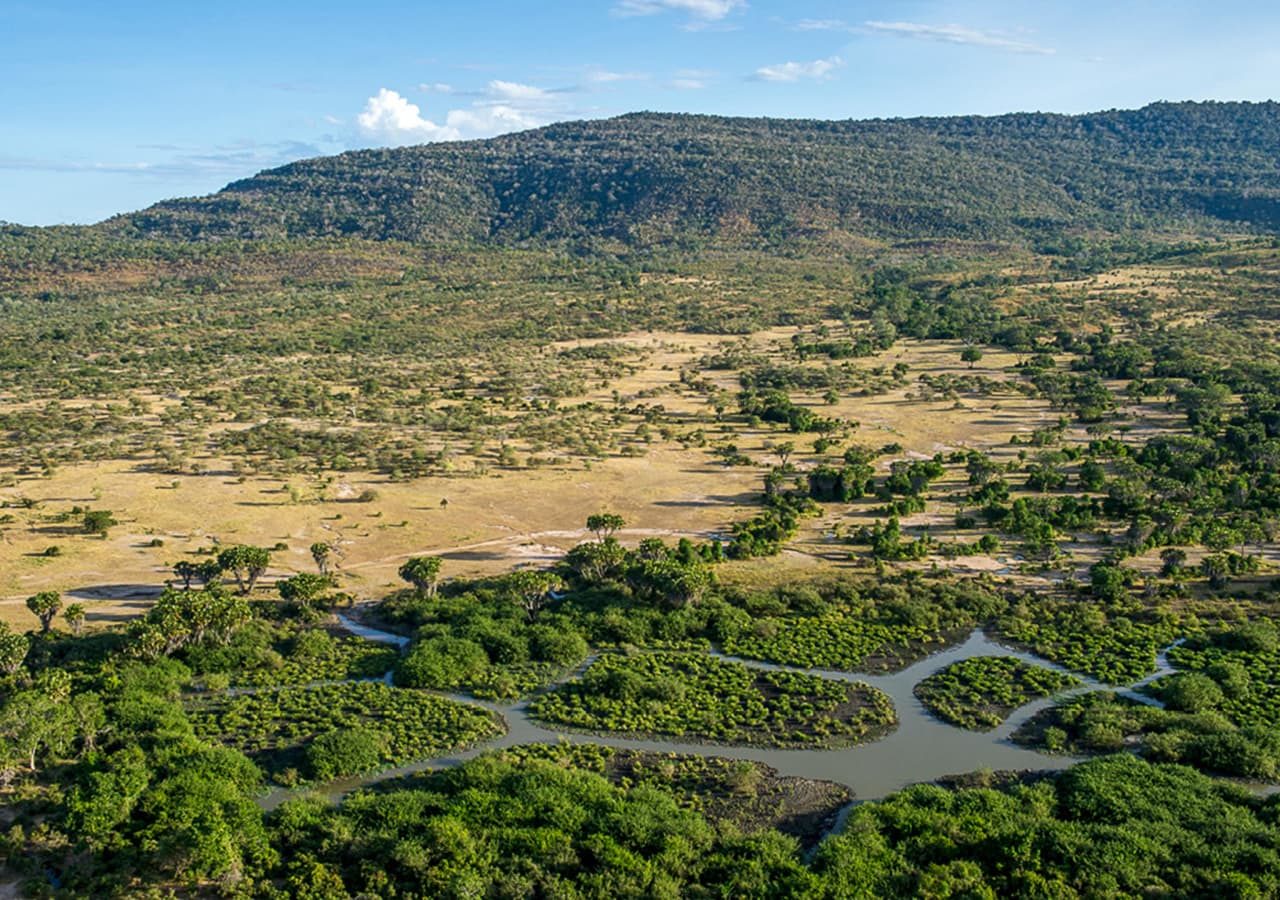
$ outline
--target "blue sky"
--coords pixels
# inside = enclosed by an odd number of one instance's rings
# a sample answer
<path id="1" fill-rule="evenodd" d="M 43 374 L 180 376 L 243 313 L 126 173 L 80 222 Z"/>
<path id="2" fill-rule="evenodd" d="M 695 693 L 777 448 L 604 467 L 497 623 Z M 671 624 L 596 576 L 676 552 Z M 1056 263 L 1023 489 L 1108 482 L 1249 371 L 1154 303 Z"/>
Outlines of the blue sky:
<path id="1" fill-rule="evenodd" d="M 229 181 L 290 160 L 356 148 L 486 136 L 560 120 L 651 110 L 821 118 L 855 118 L 1044 110 L 1068 113 L 1139 105 L 1162 99 L 1269 99 L 1280 95 L 1280 4 L 1255 2 L 1044 0 L 1033 2 L 833 2 L 826 0 L 580 0 L 573 2 L 270 2 L 64 2 L 57 0 L 0 1 L 0 220 L 34 224 L 94 221 L 169 197 L 209 193 Z"/>

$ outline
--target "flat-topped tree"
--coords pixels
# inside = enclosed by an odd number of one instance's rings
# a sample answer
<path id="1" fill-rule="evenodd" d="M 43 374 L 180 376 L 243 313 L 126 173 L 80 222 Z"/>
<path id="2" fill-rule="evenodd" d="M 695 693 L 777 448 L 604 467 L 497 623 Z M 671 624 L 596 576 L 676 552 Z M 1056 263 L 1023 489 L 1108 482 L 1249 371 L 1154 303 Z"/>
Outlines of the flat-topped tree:
<path id="1" fill-rule="evenodd" d="M 400 577 L 411 584 L 418 592 L 430 596 L 435 596 L 437 590 L 442 561 L 439 557 L 413 557 L 406 561 L 398 571 Z"/>
<path id="2" fill-rule="evenodd" d="M 189 590 L 193 581 L 199 577 L 200 571 L 199 565 L 190 561 L 183 560 L 173 565 L 172 569 L 174 576 L 181 580 L 182 584 L 184 590 Z"/>
<path id="3" fill-rule="evenodd" d="M 42 591 L 28 598 L 26 602 L 27 607 L 40 621 L 42 633 L 49 633 L 53 619 L 62 608 L 62 598 L 57 592 L 49 591 Z"/>
<path id="4" fill-rule="evenodd" d="M 109 528 L 118 524 L 112 513 L 106 510 L 86 510 L 83 515 L 82 526 L 84 533 L 103 537 L 107 535 Z"/>
<path id="5" fill-rule="evenodd" d="M 265 572 L 270 562 L 270 549 L 248 545 L 238 545 L 224 549 L 218 554 L 217 563 L 220 571 L 232 573 L 242 594 L 246 595 L 252 592 L 257 582 Z"/>
<path id="6" fill-rule="evenodd" d="M 611 537 L 623 528 L 626 523 L 623 517 L 617 514 L 609 513 L 598 513 L 589 516 L 586 521 L 586 528 L 595 534 L 598 541 L 602 542 Z"/>

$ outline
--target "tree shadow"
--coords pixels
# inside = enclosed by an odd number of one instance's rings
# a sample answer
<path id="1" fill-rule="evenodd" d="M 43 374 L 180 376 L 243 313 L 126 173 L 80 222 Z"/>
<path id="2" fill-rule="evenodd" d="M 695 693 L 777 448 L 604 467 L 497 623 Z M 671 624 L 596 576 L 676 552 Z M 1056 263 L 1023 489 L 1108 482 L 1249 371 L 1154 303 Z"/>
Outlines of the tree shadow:
<path id="1" fill-rule="evenodd" d="M 79 587 L 67 591 L 66 596 L 81 600 L 139 600 L 153 598 L 160 595 L 163 590 L 163 586 L 154 584 L 105 584 Z"/>

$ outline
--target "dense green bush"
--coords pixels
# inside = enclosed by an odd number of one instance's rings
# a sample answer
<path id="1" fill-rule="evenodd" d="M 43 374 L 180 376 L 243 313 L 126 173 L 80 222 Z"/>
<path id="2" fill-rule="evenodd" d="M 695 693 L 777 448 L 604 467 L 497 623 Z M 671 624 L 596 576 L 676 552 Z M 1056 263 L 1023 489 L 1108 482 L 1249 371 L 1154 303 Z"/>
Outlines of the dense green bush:
<path id="1" fill-rule="evenodd" d="M 915 686 L 914 693 L 931 713 L 953 724 L 976 730 L 988 730 L 999 725 L 1017 708 L 1035 699 L 1048 696 L 1080 683 L 1078 679 L 1066 674 L 1030 664 L 1013 657 L 975 657 L 954 663 L 926 678 Z"/>
<path id="2" fill-rule="evenodd" d="M 595 661 L 580 680 L 568 683 L 533 699 L 530 712 L 544 721 L 583 730 L 710 740 L 725 743 L 746 743 L 788 746 L 847 744 L 877 738 L 896 724 L 896 714 L 887 696 L 869 686 L 780 671 L 763 671 L 695 653 L 643 653 L 633 656 L 608 654 Z"/>
<path id="3" fill-rule="evenodd" d="M 378 767 L 383 760 L 389 741 L 385 734 L 367 727 L 353 727 L 334 730 L 317 736 L 307 745 L 305 753 L 308 771 L 315 780 L 325 781 L 370 771 Z"/>

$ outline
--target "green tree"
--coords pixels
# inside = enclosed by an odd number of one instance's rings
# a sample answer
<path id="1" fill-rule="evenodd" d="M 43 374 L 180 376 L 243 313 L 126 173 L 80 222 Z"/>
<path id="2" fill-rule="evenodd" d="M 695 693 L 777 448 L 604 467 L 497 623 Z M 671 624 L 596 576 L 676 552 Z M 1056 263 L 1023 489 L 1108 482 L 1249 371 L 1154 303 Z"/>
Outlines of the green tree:
<path id="1" fill-rule="evenodd" d="M 25 635 L 14 633 L 6 623 L 0 620 L 0 673 L 7 675 L 13 675 L 22 665 L 29 650 L 29 639 Z"/>
<path id="2" fill-rule="evenodd" d="M 73 635 L 80 635 L 84 625 L 86 614 L 84 606 L 80 604 L 71 604 L 66 609 L 64 613 L 64 618 Z"/>
<path id="3" fill-rule="evenodd" d="M 252 592 L 257 582 L 266 571 L 270 563 L 270 551 L 265 548 L 248 545 L 236 545 L 222 550 L 217 557 L 218 568 L 224 572 L 231 572 L 235 578 L 240 592 L 245 595 Z"/>
<path id="4" fill-rule="evenodd" d="M 333 548 L 328 542 L 316 542 L 310 545 L 310 552 L 320 575 L 325 576 L 329 575 L 329 568 L 333 553 Z"/>
<path id="5" fill-rule="evenodd" d="M 976 363 L 982 360 L 984 356 L 983 352 L 980 348 L 971 345 L 965 347 L 961 352 L 960 357 L 962 361 L 968 364 L 968 368 L 972 369 Z"/>
<path id="6" fill-rule="evenodd" d="M 507 577 L 506 584 L 520 606 L 525 612 L 527 619 L 530 623 L 535 622 L 544 607 L 551 598 L 550 594 L 562 585 L 561 579 L 555 573 L 532 570 L 522 570 L 513 573 Z"/>
<path id="7" fill-rule="evenodd" d="M 54 618 L 62 607 L 62 597 L 55 591 L 43 591 L 29 597 L 26 602 L 28 609 L 39 619 L 42 633 L 49 633 Z"/>
<path id="8" fill-rule="evenodd" d="M 412 585 L 418 592 L 434 597 L 437 591 L 439 577 L 442 566 L 442 559 L 438 557 L 413 557 L 407 561 L 399 568 L 398 573 L 401 578 Z"/>
<path id="9" fill-rule="evenodd" d="M 282 599 L 288 602 L 303 604 L 311 603 L 333 588 L 333 580 L 327 576 L 304 572 L 296 574 L 277 583 L 276 587 Z"/>
<path id="10" fill-rule="evenodd" d="M 42 757 L 55 757 L 69 750 L 75 736 L 75 723 L 65 692 L 60 690 L 49 690 L 47 686 L 38 687 L 14 693 L 0 710 L 0 742 L 12 748 L 24 761 L 29 771 L 35 772 Z"/>
<path id="11" fill-rule="evenodd" d="M 174 576 L 181 580 L 182 584 L 184 590 L 190 590 L 192 582 L 200 576 L 200 567 L 198 564 L 184 560 L 173 565 L 172 569 Z"/>
<path id="12" fill-rule="evenodd" d="M 622 516 L 610 513 L 599 513 L 588 516 L 585 527 L 596 535 L 597 541 L 602 542 L 611 537 L 624 527 L 626 523 Z"/>
<path id="13" fill-rule="evenodd" d="M 105 536 L 110 528 L 118 524 L 111 512 L 104 510 L 86 510 L 83 515 L 82 526 L 84 533 L 92 535 Z"/>

